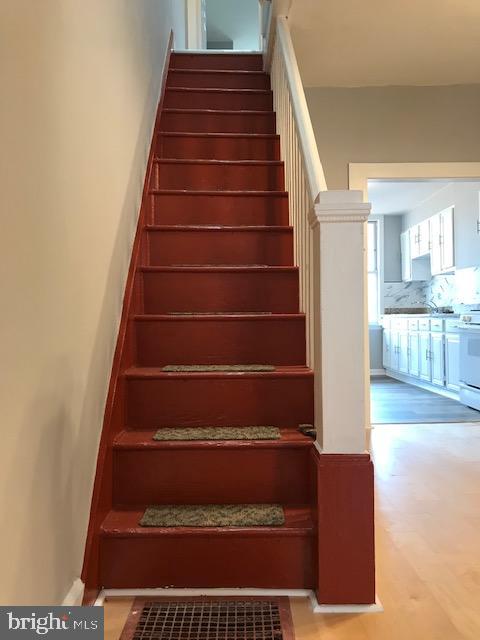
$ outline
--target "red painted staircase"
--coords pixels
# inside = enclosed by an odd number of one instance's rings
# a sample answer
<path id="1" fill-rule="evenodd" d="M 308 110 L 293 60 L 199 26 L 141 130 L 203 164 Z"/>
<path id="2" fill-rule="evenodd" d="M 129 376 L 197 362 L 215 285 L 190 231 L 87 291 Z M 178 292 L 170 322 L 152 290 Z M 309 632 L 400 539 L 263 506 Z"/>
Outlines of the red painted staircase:
<path id="1" fill-rule="evenodd" d="M 215 587 L 314 588 L 316 580 L 316 519 L 312 441 L 297 431 L 301 423 L 313 423 L 313 373 L 306 367 L 305 318 L 299 311 L 299 277 L 293 262 L 293 230 L 288 224 L 288 204 L 268 74 L 263 73 L 260 55 L 173 53 L 158 118 L 127 289 L 98 462 L 83 577 L 89 594 L 100 588 Z M 223 528 L 144 528 L 138 523 L 148 504 L 207 504 L 212 503 L 278 503 L 284 506 L 285 524 L 279 527 Z M 160 427 L 243 426 L 270 425 L 281 428 L 281 439 L 268 441 L 154 441 L 153 436 Z M 252 373 L 196 372 L 165 373 L 161 368 L 168 364 L 250 364 L 274 364 L 274 371 Z"/>

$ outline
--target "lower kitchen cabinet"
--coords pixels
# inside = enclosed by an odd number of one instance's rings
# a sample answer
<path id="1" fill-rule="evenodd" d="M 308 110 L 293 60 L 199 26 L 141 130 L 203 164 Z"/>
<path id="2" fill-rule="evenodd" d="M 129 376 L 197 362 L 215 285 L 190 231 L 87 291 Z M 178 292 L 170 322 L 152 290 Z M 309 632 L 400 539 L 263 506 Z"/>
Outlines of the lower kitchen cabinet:
<path id="1" fill-rule="evenodd" d="M 450 390 L 458 392 L 459 390 L 459 356 L 460 350 L 459 335 L 447 333 L 445 336 L 445 377 L 446 387 Z"/>
<path id="2" fill-rule="evenodd" d="M 451 332 L 455 321 L 424 317 L 418 320 L 404 320 L 398 318 L 384 318 L 383 351 L 383 363 L 385 370 L 411 377 L 414 384 L 416 378 L 438 388 L 442 388 L 455 393 L 459 391 L 459 337 L 457 333 Z"/>
<path id="3" fill-rule="evenodd" d="M 444 335 L 440 333 L 431 333 L 431 347 L 430 351 L 431 367 L 431 383 L 440 386 L 444 386 L 445 380 L 445 368 L 444 345 Z"/>

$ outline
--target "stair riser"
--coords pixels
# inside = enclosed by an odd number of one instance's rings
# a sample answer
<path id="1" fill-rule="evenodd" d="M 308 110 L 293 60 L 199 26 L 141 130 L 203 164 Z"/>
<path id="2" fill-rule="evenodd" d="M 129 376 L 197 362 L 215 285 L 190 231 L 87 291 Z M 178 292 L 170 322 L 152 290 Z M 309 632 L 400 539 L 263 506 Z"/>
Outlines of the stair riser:
<path id="1" fill-rule="evenodd" d="M 164 111 L 161 118 L 161 130 L 168 132 L 190 132 L 219 133 L 223 132 L 238 133 L 246 133 L 271 134 L 275 133 L 275 114 L 268 112 L 264 113 L 260 112 L 253 114 L 249 113 L 207 112 L 190 113 L 188 112 L 172 112 Z"/>
<path id="2" fill-rule="evenodd" d="M 167 87 L 191 87 L 237 89 L 263 89 L 270 90 L 270 79 L 268 75 L 260 73 L 251 74 L 235 73 L 213 73 L 206 71 L 203 73 L 178 72 L 170 71 L 167 80 Z"/>
<path id="3" fill-rule="evenodd" d="M 215 190 L 243 190 L 280 191 L 284 189 L 284 172 L 283 165 L 238 165 L 218 164 L 174 163 L 156 162 L 150 184 L 150 189 L 160 189 Z"/>
<path id="4" fill-rule="evenodd" d="M 256 110 L 273 111 L 273 99 L 271 93 L 257 93 L 245 94 L 233 92 L 229 93 L 202 91 L 192 91 L 176 90 L 171 87 L 166 93 L 164 108 L 203 109 L 236 110 Z"/>
<path id="5" fill-rule="evenodd" d="M 242 195 L 238 196 L 218 195 L 214 196 L 186 194 L 177 195 L 163 194 L 152 196 L 154 216 L 154 223 L 166 225 L 170 224 L 253 225 L 288 225 L 289 216 L 288 211 L 288 198 L 281 196 L 252 196 Z"/>
<path id="6" fill-rule="evenodd" d="M 159 266 L 194 264 L 217 265 L 261 264 L 265 265 L 288 266 L 293 264 L 293 233 L 289 230 L 273 231 L 230 231 L 206 230 L 204 231 L 161 231 L 149 232 L 149 265 Z"/>
<path id="7" fill-rule="evenodd" d="M 256 71 L 262 71 L 263 67 L 263 60 L 261 55 L 249 54 L 248 55 L 236 54 L 182 54 L 173 53 L 170 59 L 170 67 L 177 69 L 233 70 Z"/>
<path id="8" fill-rule="evenodd" d="M 124 538 L 102 538 L 100 553 L 101 557 L 100 578 L 103 588 L 150 588 L 161 587 L 220 588 L 237 587 L 289 589 L 313 588 L 315 565 L 313 536 L 276 536 L 272 534 L 264 537 L 233 537 L 223 538 L 214 536 L 206 537 L 154 537 L 146 539 Z"/>
<path id="9" fill-rule="evenodd" d="M 195 426 L 224 426 L 265 425 L 295 427 L 303 423 L 313 423 L 313 376 L 251 376 L 227 376 L 219 377 L 199 376 L 144 379 L 127 379 L 127 418 L 129 427 L 149 429 L 164 426 L 180 427 Z"/>
<path id="10" fill-rule="evenodd" d="M 252 320 L 180 319 L 156 321 L 136 321 L 137 358 L 139 366 L 163 366 L 169 364 L 249 364 L 258 362 L 281 366 L 305 365 L 305 320 L 301 317 L 292 320 L 274 319 Z"/>
<path id="11" fill-rule="evenodd" d="M 280 313 L 292 313 L 298 312 L 299 299 L 298 294 L 299 284 L 297 270 L 276 272 L 267 270 L 250 272 L 232 271 L 194 272 L 196 271 L 148 272 L 143 273 L 144 291 L 144 313 L 162 313 L 186 311 L 214 312 L 257 311 L 268 311 Z"/>
<path id="12" fill-rule="evenodd" d="M 309 479 L 308 473 L 310 450 L 306 448 L 249 449 L 245 447 L 235 449 L 213 448 L 156 450 L 118 450 L 114 452 L 113 482 L 114 506 L 134 508 L 145 504 L 192 504 L 257 503 L 306 504 L 310 502 Z"/>
<path id="13" fill-rule="evenodd" d="M 280 160 L 280 147 L 278 138 L 263 138 L 209 137 L 192 134 L 191 136 L 157 136 L 156 153 L 157 157 L 185 159 L 247 160 Z"/>

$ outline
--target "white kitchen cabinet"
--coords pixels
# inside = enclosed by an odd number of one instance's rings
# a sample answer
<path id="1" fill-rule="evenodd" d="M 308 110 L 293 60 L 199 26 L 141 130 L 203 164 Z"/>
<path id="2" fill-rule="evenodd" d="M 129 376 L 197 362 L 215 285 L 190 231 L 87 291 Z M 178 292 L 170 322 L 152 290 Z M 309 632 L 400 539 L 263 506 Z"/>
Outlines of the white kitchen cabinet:
<path id="1" fill-rule="evenodd" d="M 459 384 L 459 334 L 447 333 L 445 336 L 445 380 L 447 388 L 453 391 L 458 391 L 460 387 Z"/>
<path id="2" fill-rule="evenodd" d="M 411 257 L 410 234 L 410 230 L 406 230 L 408 231 L 402 233 L 400 237 L 401 241 L 401 253 L 402 275 L 402 281 L 407 282 L 412 281 L 412 266 Z"/>
<path id="3" fill-rule="evenodd" d="M 419 332 L 419 378 L 426 381 L 431 382 L 431 369 L 430 346 L 430 332 Z"/>
<path id="4" fill-rule="evenodd" d="M 440 386 L 444 386 L 445 378 L 444 341 L 444 337 L 442 333 L 431 333 L 431 347 L 430 351 L 431 361 L 431 383 Z"/>
<path id="5" fill-rule="evenodd" d="M 416 332 L 409 332 L 408 337 L 408 373 L 413 376 L 418 377 L 420 372 L 419 367 L 419 333 L 415 331 Z"/>
<path id="6" fill-rule="evenodd" d="M 453 270 L 455 266 L 454 247 L 454 218 L 453 207 L 450 207 L 430 218 L 431 256 L 431 271 L 432 275 L 436 275 L 449 272 Z"/>
<path id="7" fill-rule="evenodd" d="M 383 337 L 383 368 L 387 369 L 391 368 L 391 334 L 389 330 L 384 330 Z"/>
<path id="8" fill-rule="evenodd" d="M 411 260 L 428 254 L 430 250 L 430 229 L 429 218 L 410 228 L 410 252 Z"/>
<path id="9" fill-rule="evenodd" d="M 398 334 L 398 371 L 402 373 L 409 374 L 409 355 L 408 332 L 403 331 Z"/>

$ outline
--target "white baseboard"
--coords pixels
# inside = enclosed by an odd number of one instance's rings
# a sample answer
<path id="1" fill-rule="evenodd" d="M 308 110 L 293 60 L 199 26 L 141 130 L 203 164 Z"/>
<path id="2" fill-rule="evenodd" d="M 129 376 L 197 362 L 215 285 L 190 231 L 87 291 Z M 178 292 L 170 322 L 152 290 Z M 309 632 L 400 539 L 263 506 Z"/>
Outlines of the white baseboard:
<path id="1" fill-rule="evenodd" d="M 310 590 L 298 589 L 285 590 L 277 589 L 236 588 L 224 589 L 187 589 L 159 588 L 157 589 L 105 589 L 101 591 L 93 606 L 103 606 L 106 597 L 190 597 L 209 596 L 218 597 L 231 596 L 246 597 L 250 596 L 265 597 L 309 597 L 313 613 L 373 613 L 382 612 L 383 608 L 379 600 L 370 605 L 319 605 L 314 592 Z"/>
<path id="2" fill-rule="evenodd" d="M 431 384 L 418 378 L 387 369 L 386 372 L 387 376 L 432 392 L 449 398 L 455 400 L 459 401 L 459 393 L 446 389 L 446 388 Z"/>
<path id="3" fill-rule="evenodd" d="M 72 584 L 62 603 L 62 606 L 80 606 L 82 603 L 84 592 L 85 585 L 80 578 L 76 578 Z"/>
<path id="4" fill-rule="evenodd" d="M 371 604 L 319 604 L 313 591 L 310 593 L 310 599 L 312 607 L 312 611 L 317 614 L 327 614 L 372 613 L 380 613 L 384 611 L 383 606 L 377 596 L 375 603 Z"/>
<path id="5" fill-rule="evenodd" d="M 386 370 L 384 369 L 370 369 L 370 376 L 385 376 L 386 374 Z"/>

